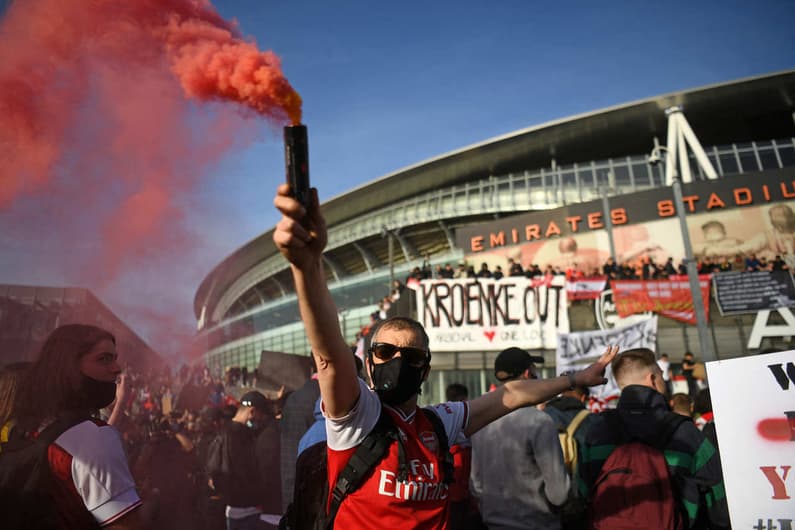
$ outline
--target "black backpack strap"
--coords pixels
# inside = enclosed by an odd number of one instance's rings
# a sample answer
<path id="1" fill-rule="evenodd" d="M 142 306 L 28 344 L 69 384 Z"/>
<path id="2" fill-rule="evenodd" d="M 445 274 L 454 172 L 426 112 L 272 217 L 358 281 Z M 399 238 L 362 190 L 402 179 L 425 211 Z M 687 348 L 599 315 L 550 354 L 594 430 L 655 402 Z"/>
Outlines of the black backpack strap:
<path id="1" fill-rule="evenodd" d="M 432 408 L 424 407 L 421 410 L 433 426 L 435 432 L 440 444 L 439 450 L 439 454 L 442 458 L 443 467 L 442 471 L 443 473 L 442 478 L 445 484 L 451 484 L 454 480 L 454 464 L 453 457 L 450 451 L 450 446 L 447 434 L 443 422 L 436 412 Z"/>
<path id="2" fill-rule="evenodd" d="M 402 472 L 404 481 L 407 474 L 407 466 L 405 462 L 405 452 L 394 425 L 384 407 L 375 426 L 358 447 L 339 476 L 332 491 L 326 523 L 326 528 L 331 529 L 338 510 L 344 498 L 358 488 L 367 474 L 384 458 L 391 443 L 396 440 L 399 445 L 399 457 L 401 470 L 398 475 L 399 480 Z"/>
<path id="3" fill-rule="evenodd" d="M 59 436 L 72 427 L 91 418 L 85 415 L 66 414 L 58 417 L 48 425 L 34 438 L 23 435 L 13 437 L 6 443 L 6 449 L 10 451 L 26 447 L 32 439 L 35 443 L 40 443 L 48 446 L 54 442 Z"/>
<path id="4" fill-rule="evenodd" d="M 72 427 L 90 419 L 90 417 L 85 415 L 66 414 L 57 418 L 40 433 L 37 439 L 48 444 L 48 445 L 54 442 L 59 436 Z"/>

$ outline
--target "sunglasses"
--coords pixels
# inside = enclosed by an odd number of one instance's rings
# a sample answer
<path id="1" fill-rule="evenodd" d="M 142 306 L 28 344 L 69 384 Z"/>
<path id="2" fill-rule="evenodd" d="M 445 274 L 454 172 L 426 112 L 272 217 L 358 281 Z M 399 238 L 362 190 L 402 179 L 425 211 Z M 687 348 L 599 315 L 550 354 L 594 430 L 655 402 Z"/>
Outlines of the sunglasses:
<path id="1" fill-rule="evenodd" d="M 372 343 L 369 349 L 370 354 L 383 361 L 387 361 L 393 358 L 398 351 L 401 353 L 401 357 L 405 359 L 411 364 L 424 364 L 429 356 L 429 351 L 424 349 L 408 347 L 402 347 L 387 343 L 376 342 L 378 343 Z"/>

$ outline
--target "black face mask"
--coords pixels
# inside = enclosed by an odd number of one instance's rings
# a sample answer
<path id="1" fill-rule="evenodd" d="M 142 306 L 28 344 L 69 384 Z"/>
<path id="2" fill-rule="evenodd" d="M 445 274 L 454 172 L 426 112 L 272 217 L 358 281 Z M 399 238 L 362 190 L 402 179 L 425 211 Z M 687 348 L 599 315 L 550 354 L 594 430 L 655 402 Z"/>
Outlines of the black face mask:
<path id="1" fill-rule="evenodd" d="M 415 367 L 403 362 L 402 357 L 396 357 L 384 363 L 372 365 L 372 373 L 374 389 L 384 403 L 394 406 L 403 403 L 416 394 L 421 393 L 421 386 L 426 364 L 419 367 Z"/>
<path id="2" fill-rule="evenodd" d="M 101 409 L 106 407 L 114 401 L 116 394 L 116 382 L 112 381 L 108 382 L 102 381 L 83 375 L 81 383 L 81 402 L 86 408 L 93 409 Z"/>

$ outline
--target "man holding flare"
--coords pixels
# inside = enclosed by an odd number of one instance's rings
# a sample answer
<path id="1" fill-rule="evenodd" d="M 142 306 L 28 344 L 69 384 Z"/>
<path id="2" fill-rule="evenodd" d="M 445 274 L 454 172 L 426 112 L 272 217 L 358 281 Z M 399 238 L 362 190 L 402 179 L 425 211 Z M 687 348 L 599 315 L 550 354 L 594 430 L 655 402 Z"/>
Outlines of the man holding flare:
<path id="1" fill-rule="evenodd" d="M 384 415 L 397 429 L 397 436 L 388 447 L 383 458 L 355 491 L 344 497 L 336 514 L 337 528 L 447 528 L 449 502 L 443 472 L 444 456 L 431 419 L 416 406 L 421 383 L 429 376 L 431 355 L 427 335 L 419 322 L 401 317 L 382 321 L 374 331 L 366 362 L 366 370 L 374 384 L 371 390 L 358 378 L 352 356 L 339 328 L 337 310 L 327 286 L 321 255 L 328 240 L 325 221 L 320 211 L 317 190 L 312 188 L 307 208 L 291 197 L 289 184 L 281 184 L 273 202 L 283 216 L 276 226 L 273 237 L 276 246 L 291 265 L 301 315 L 317 366 L 323 413 L 327 417 L 329 491 L 333 490 L 339 476 L 356 450 Z M 582 371 L 544 380 L 533 379 L 510 381 L 495 391 L 466 402 L 450 402 L 432 407 L 431 412 L 439 417 L 450 446 L 463 436 L 469 436 L 491 422 L 518 408 L 541 403 L 572 387 L 604 384 L 604 370 L 618 351 L 618 347 L 609 347 L 597 361 Z"/>

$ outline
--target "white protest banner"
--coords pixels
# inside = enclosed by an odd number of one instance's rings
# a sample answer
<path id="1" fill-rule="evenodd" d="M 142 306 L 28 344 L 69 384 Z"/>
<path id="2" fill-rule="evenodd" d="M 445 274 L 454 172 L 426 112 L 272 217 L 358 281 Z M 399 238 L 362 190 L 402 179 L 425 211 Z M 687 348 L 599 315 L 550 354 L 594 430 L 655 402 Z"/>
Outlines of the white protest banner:
<path id="1" fill-rule="evenodd" d="M 565 288 L 565 276 L 557 276 L 540 279 L 530 279 L 522 277 L 508 277 L 497 280 L 485 278 L 423 280 L 415 287 L 417 303 L 418 318 L 429 335 L 431 351 L 492 351 L 514 346 L 530 349 L 552 349 L 556 347 L 558 332 L 568 332 L 569 326 Z"/>
<path id="2" fill-rule="evenodd" d="M 558 343 L 556 355 L 556 370 L 558 375 L 566 371 L 584 368 L 596 360 L 610 346 L 618 346 L 621 351 L 636 348 L 648 348 L 654 350 L 656 346 L 657 328 L 657 315 L 626 326 L 605 330 L 565 333 L 560 333 L 558 337 Z"/>
<path id="3" fill-rule="evenodd" d="M 706 364 L 727 498 L 732 528 L 781 529 L 795 529 L 795 473 L 791 472 L 795 464 L 795 351 L 790 351 L 721 361 L 710 362 Z"/>
<path id="4" fill-rule="evenodd" d="M 566 371 L 583 369 L 592 363 L 607 350 L 607 346 L 618 346 L 620 351 L 636 348 L 648 348 L 654 350 L 656 346 L 658 317 L 654 315 L 646 319 L 630 324 L 626 326 L 603 330 L 559 334 L 556 355 L 556 371 L 558 375 Z M 590 388 L 591 397 L 604 401 L 619 395 L 619 390 L 608 365 L 606 372 L 607 384 Z"/>

